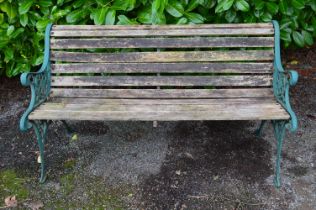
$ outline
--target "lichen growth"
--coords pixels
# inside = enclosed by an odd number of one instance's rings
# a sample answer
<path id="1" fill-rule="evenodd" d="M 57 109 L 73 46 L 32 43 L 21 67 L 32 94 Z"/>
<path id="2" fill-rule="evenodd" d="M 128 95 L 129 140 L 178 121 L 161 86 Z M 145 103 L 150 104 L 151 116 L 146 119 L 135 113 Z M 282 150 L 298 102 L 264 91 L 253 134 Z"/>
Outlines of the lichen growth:
<path id="1" fill-rule="evenodd" d="M 75 177 L 75 175 L 73 174 L 67 174 L 63 176 L 62 176 L 60 180 L 62 189 L 62 192 L 66 195 L 70 194 L 74 189 L 75 187 L 74 183 Z"/>
<path id="2" fill-rule="evenodd" d="M 19 200 L 28 198 L 29 192 L 28 190 L 24 185 L 26 181 L 24 178 L 18 177 L 14 170 L 5 170 L 4 171 L 0 171 L 0 199 L 3 201 L 5 197 L 15 195 Z"/>
<path id="3" fill-rule="evenodd" d="M 64 168 L 67 169 L 73 169 L 75 167 L 76 161 L 75 159 L 69 159 L 65 161 L 63 165 Z"/>

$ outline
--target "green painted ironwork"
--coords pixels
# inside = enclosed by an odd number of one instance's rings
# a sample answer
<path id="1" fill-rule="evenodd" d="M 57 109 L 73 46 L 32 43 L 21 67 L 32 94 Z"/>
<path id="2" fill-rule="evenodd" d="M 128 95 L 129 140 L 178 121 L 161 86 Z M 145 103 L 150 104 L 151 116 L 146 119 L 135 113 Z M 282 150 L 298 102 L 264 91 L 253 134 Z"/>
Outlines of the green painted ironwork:
<path id="1" fill-rule="evenodd" d="M 289 97 L 289 90 L 290 86 L 294 86 L 298 80 L 298 72 L 291 70 L 286 72 L 283 67 L 281 62 L 280 45 L 280 30 L 278 22 L 274 20 L 272 21 L 274 28 L 275 37 L 274 42 L 275 40 L 274 56 L 275 54 L 274 61 L 273 84 L 273 91 L 277 101 L 284 107 L 289 114 L 291 118 L 287 121 L 281 120 L 273 120 L 272 122 L 274 130 L 274 134 L 277 141 L 277 152 L 275 174 L 274 183 L 276 187 L 280 187 L 281 184 L 280 179 L 280 172 L 281 156 L 282 146 L 284 138 L 286 128 L 292 132 L 296 132 L 298 125 L 297 118 L 294 112 L 291 107 Z M 260 130 L 263 128 L 261 127 L 258 129 Z"/>
<path id="2" fill-rule="evenodd" d="M 279 120 L 273 120 L 272 123 L 274 130 L 274 134 L 277 141 L 277 149 L 276 164 L 274 181 L 274 185 L 278 188 L 281 186 L 280 175 L 281 156 L 282 148 L 285 132 L 286 125 L 287 121 Z"/>
<path id="3" fill-rule="evenodd" d="M 255 132 L 255 133 L 257 137 L 261 137 L 262 131 L 267 121 L 266 120 L 262 120 L 259 127 Z"/>
<path id="4" fill-rule="evenodd" d="M 289 114 L 290 116 L 290 120 L 285 124 L 286 128 L 292 132 L 296 132 L 298 125 L 297 118 L 294 112 L 291 107 L 289 99 L 289 90 L 290 86 L 294 86 L 297 83 L 298 79 L 298 74 L 297 72 L 293 70 L 285 71 L 283 67 L 281 62 L 280 47 L 280 30 L 279 25 L 277 21 L 273 21 L 273 24 L 275 32 L 275 45 L 274 52 L 275 56 L 274 61 L 273 86 L 273 88 L 274 94 L 279 103 L 284 107 Z"/>
<path id="5" fill-rule="evenodd" d="M 31 90 L 31 100 L 29 106 L 22 116 L 20 122 L 20 130 L 25 131 L 31 128 L 32 126 L 28 119 L 29 114 L 38 106 L 46 100 L 49 95 L 50 91 L 51 81 L 50 76 L 51 78 L 50 67 L 50 33 L 52 25 L 53 24 L 49 24 L 46 28 L 45 35 L 45 41 L 44 60 L 40 70 L 36 72 L 24 73 L 21 75 L 20 79 L 23 86 L 30 86 Z"/>
<path id="6" fill-rule="evenodd" d="M 44 183 L 46 179 L 46 172 L 45 163 L 44 152 L 44 148 L 47 132 L 48 127 L 49 123 L 48 121 L 44 121 L 40 120 L 42 121 L 32 121 L 30 122 L 35 132 L 37 139 L 40 155 L 40 165 L 41 163 L 40 172 L 40 177 L 39 179 L 40 183 Z"/>
<path id="7" fill-rule="evenodd" d="M 47 133 L 48 125 L 48 121 L 30 121 L 28 118 L 29 115 L 33 110 L 47 99 L 49 95 L 51 86 L 50 58 L 50 32 L 52 27 L 52 23 L 46 26 L 45 37 L 45 42 L 44 59 L 43 63 L 41 67 L 38 72 L 23 73 L 20 78 L 23 86 L 30 86 L 31 90 L 31 100 L 29 105 L 27 109 L 23 114 L 20 120 L 20 130 L 25 131 L 33 127 L 36 135 L 40 153 L 41 166 L 40 171 L 40 182 L 43 183 L 46 177 L 45 169 L 44 148 L 45 141 Z"/>

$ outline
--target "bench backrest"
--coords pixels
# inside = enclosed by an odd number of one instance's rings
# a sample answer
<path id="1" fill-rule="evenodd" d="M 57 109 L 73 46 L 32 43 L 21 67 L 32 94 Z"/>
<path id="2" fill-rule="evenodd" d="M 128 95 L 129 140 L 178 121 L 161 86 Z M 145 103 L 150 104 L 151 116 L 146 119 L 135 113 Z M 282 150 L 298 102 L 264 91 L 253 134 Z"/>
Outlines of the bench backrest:
<path id="1" fill-rule="evenodd" d="M 272 74 L 274 54 L 274 30 L 271 22 L 261 24 L 223 24 L 201 25 L 178 25 L 156 26 L 143 25 L 135 26 L 103 26 L 81 25 L 56 25 L 51 28 L 51 47 L 52 97 L 84 97 L 119 98 L 204 98 L 257 97 L 272 97 Z"/>

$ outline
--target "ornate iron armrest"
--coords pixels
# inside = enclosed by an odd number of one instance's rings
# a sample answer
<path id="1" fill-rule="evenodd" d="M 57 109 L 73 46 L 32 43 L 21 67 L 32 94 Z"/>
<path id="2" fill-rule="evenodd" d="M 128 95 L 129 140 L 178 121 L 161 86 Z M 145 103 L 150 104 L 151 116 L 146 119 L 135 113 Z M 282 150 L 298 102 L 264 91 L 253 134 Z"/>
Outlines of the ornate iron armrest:
<path id="1" fill-rule="evenodd" d="M 296 71 L 292 70 L 286 71 L 283 67 L 281 62 L 280 49 L 280 32 L 279 25 L 277 21 L 272 21 L 274 27 L 275 33 L 275 49 L 274 47 L 275 54 L 274 63 L 273 84 L 273 88 L 274 94 L 277 100 L 286 110 L 289 114 L 290 115 L 290 119 L 288 123 L 286 124 L 286 128 L 290 130 L 292 132 L 296 131 L 298 126 L 297 118 L 294 112 L 291 107 L 289 97 L 289 90 L 290 86 L 294 86 L 297 83 L 298 79 L 298 74 Z"/>
<path id="2" fill-rule="evenodd" d="M 50 68 L 50 61 L 49 57 L 50 43 L 50 32 L 52 25 L 50 24 L 46 27 L 45 36 L 45 43 L 44 60 L 42 66 L 38 72 L 23 73 L 20 78 L 23 86 L 30 86 L 31 90 L 31 100 L 29 106 L 22 116 L 20 122 L 20 130 L 25 131 L 32 127 L 32 124 L 29 122 L 28 117 L 31 112 L 48 98 L 50 91 L 50 75 L 51 77 Z"/>
<path id="3" fill-rule="evenodd" d="M 21 120 L 20 121 L 20 130 L 25 131 L 32 127 L 28 120 L 28 116 L 33 110 L 47 99 L 50 91 L 50 75 L 49 66 L 42 71 L 39 71 L 35 73 L 23 73 L 21 76 L 21 82 L 23 86 L 30 86 L 31 90 L 31 100 L 29 106 L 22 116 Z"/>
<path id="4" fill-rule="evenodd" d="M 290 102 L 289 92 L 290 86 L 294 86 L 297 83 L 298 79 L 298 74 L 297 72 L 292 70 L 288 71 L 280 71 L 276 68 L 273 75 L 273 86 L 274 94 L 277 100 L 286 110 L 289 114 L 290 115 L 290 119 L 288 123 L 286 124 L 286 128 L 290 130 L 291 132 L 295 132 L 297 129 L 298 125 L 297 118 L 294 112 L 291 107 Z"/>

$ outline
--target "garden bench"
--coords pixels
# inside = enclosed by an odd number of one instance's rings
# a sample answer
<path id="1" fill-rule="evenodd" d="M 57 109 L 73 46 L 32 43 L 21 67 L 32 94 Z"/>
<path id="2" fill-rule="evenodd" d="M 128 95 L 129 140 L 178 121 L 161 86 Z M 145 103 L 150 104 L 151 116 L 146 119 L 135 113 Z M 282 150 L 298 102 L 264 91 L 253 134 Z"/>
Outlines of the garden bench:
<path id="1" fill-rule="evenodd" d="M 20 120 L 20 129 L 24 131 L 33 127 L 37 137 L 41 160 L 41 182 L 45 180 L 44 145 L 49 122 L 56 120 L 67 121 L 71 120 L 110 121 L 169 121 L 192 120 L 260 120 L 261 124 L 257 131 L 259 136 L 265 121 L 272 121 L 277 142 L 277 153 L 275 185 L 280 187 L 280 170 L 281 148 L 286 128 L 294 132 L 297 128 L 297 119 L 289 104 L 289 87 L 297 82 L 298 76 L 295 71 L 285 71 L 281 65 L 280 54 L 280 34 L 278 22 L 274 21 L 272 23 L 240 24 L 171 25 L 159 26 L 153 25 L 125 26 L 61 25 L 48 25 L 45 34 L 45 52 L 43 65 L 38 72 L 21 74 L 21 84 L 31 87 L 32 95 L 30 105 Z"/>

